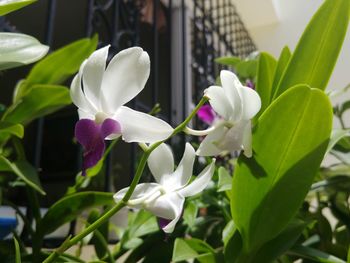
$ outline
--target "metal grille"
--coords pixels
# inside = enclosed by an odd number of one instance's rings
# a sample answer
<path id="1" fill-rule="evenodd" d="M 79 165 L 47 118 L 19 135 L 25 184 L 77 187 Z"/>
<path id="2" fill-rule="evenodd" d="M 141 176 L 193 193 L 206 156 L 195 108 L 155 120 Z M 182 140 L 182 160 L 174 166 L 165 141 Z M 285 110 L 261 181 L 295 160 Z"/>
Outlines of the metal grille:
<path id="1" fill-rule="evenodd" d="M 257 49 L 237 12 L 236 7 L 232 4 L 231 0 L 201 0 L 193 2 L 192 39 L 192 56 L 193 60 L 192 64 L 193 72 L 193 84 L 195 87 L 196 99 L 202 95 L 201 91 L 210 85 L 215 84 L 215 79 L 218 75 L 222 67 L 214 62 L 215 58 L 223 56 L 235 56 L 244 58 Z"/>

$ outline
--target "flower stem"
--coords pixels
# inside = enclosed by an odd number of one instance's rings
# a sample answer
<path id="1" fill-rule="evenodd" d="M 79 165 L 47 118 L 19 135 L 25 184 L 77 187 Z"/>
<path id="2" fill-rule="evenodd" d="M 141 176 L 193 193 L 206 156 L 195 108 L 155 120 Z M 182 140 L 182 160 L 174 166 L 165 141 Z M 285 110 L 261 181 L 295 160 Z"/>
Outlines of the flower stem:
<path id="1" fill-rule="evenodd" d="M 209 98 L 203 97 L 191 113 L 181 124 L 176 127 L 171 135 L 166 140 L 155 143 L 150 146 L 143 154 L 140 161 L 134 177 L 128 190 L 122 199 L 113 207 L 109 210 L 104 213 L 99 219 L 90 225 L 81 232 L 72 238 L 68 237 L 62 244 L 62 245 L 53 251 L 43 262 L 44 263 L 54 262 L 55 259 L 65 251 L 77 243 L 86 236 L 94 231 L 111 217 L 124 207 L 126 206 L 128 201 L 132 195 L 136 187 L 140 180 L 142 175 L 149 156 L 153 150 L 157 148 L 160 144 L 167 140 L 176 134 L 184 130 L 188 124 L 195 115 L 199 109 Z"/>

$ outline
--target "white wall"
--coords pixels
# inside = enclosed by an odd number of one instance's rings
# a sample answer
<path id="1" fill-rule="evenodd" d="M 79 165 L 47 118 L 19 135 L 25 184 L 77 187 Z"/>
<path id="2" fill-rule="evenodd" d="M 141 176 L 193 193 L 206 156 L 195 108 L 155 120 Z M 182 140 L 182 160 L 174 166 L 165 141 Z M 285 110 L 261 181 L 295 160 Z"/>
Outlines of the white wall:
<path id="1" fill-rule="evenodd" d="M 288 45 L 293 50 L 295 47 L 299 38 L 312 16 L 323 2 L 322 0 L 274 0 L 276 10 L 279 21 L 275 24 L 259 27 L 255 27 L 248 29 L 252 37 L 260 50 L 269 52 L 278 57 L 280 51 L 284 45 Z M 341 88 L 350 83 L 350 32 L 348 32 L 344 45 L 332 77 L 329 84 L 328 88 L 333 89 Z"/>

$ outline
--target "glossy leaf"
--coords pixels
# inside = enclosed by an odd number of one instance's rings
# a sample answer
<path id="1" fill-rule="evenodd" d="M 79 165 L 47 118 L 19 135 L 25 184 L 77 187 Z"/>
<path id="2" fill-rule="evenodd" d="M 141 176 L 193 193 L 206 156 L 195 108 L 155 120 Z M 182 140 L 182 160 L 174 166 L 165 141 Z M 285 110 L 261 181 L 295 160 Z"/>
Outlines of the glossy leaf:
<path id="1" fill-rule="evenodd" d="M 258 63 L 257 74 L 257 79 L 256 90 L 260 96 L 262 105 L 258 115 L 257 116 L 257 117 L 261 115 L 270 103 L 271 98 L 272 94 L 272 87 L 277 63 L 276 59 L 269 54 L 264 52 L 262 52 L 259 57 Z"/>
<path id="2" fill-rule="evenodd" d="M 49 55 L 44 59 L 35 65 L 27 77 L 27 85 L 40 84 L 60 84 L 66 80 L 69 77 L 76 73 L 84 60 L 96 49 L 98 40 L 96 36 L 91 39 L 87 38 L 76 41 L 55 51 Z"/>
<path id="3" fill-rule="evenodd" d="M 4 1 L 0 1 L 0 16 L 3 16 L 9 13 L 26 6 L 33 3 L 37 1 L 38 0 L 6 0 Z"/>
<path id="4" fill-rule="evenodd" d="M 324 263 L 347 263 L 341 259 L 327 253 L 320 251 L 316 249 L 304 246 L 298 245 L 297 245 L 290 250 L 290 254 L 299 256 L 303 258 L 313 260 L 317 262 Z"/>
<path id="5" fill-rule="evenodd" d="M 38 233 L 43 236 L 47 234 L 51 233 L 64 224 L 69 222 L 75 219 L 84 211 L 93 207 L 109 205 L 114 205 L 113 195 L 112 193 L 96 192 L 80 192 L 82 193 L 73 194 L 69 196 L 62 198 L 49 208 L 47 212 L 40 222 L 38 226 Z"/>
<path id="6" fill-rule="evenodd" d="M 0 171 L 11 172 L 15 174 L 21 179 L 29 186 L 40 193 L 40 194 L 44 195 L 46 194 L 42 188 L 40 182 L 36 169 L 31 165 L 27 162 L 23 161 L 11 162 L 3 156 L 0 156 Z"/>
<path id="7" fill-rule="evenodd" d="M 70 99 L 69 89 L 63 86 L 53 85 L 34 85 L 24 96 L 9 108 L 5 113 L 3 119 L 4 120 L 9 122 L 26 124 L 32 120 L 39 117 L 49 114 L 71 103 L 71 97 Z"/>
<path id="8" fill-rule="evenodd" d="M 24 133 L 24 129 L 22 125 L 20 124 L 15 124 L 13 123 L 0 121 L 0 144 L 1 144 L 5 141 L 11 136 L 15 136 L 19 138 L 23 138 Z"/>
<path id="9" fill-rule="evenodd" d="M 298 84 L 307 84 L 313 88 L 324 90 L 326 87 L 334 67 L 343 43 L 346 34 L 349 21 L 349 15 L 350 1 L 346 0 L 326 0 L 314 16 L 305 30 L 296 48 L 285 72 L 280 82 L 276 91 L 275 98 L 282 94 L 286 90 Z"/>
<path id="10" fill-rule="evenodd" d="M 219 176 L 218 183 L 218 192 L 228 191 L 231 190 L 232 186 L 232 178 L 229 173 L 224 167 L 220 167 L 218 170 L 218 178 Z"/>
<path id="11" fill-rule="evenodd" d="M 178 238 L 175 240 L 172 260 L 175 262 L 192 259 L 196 259 L 201 260 L 199 259 L 201 256 L 203 261 L 203 255 L 206 259 L 206 262 L 215 262 L 215 253 L 214 249 L 209 246 L 208 244 L 201 240 L 193 238 L 189 239 L 186 239 Z"/>
<path id="12" fill-rule="evenodd" d="M 288 46 L 285 46 L 283 49 L 277 62 L 274 78 L 272 86 L 270 101 L 271 101 L 277 89 L 279 83 L 287 67 L 289 62 L 292 55 L 292 54 Z"/>
<path id="13" fill-rule="evenodd" d="M 0 35 L 0 70 L 12 68 L 29 64 L 34 62 L 40 59 L 48 53 L 49 47 L 40 43 L 37 39 L 28 35 L 17 33 L 5 33 L 1 32 Z M 0 7 L 0 13 L 1 11 L 1 5 Z"/>
<path id="14" fill-rule="evenodd" d="M 332 126 L 332 109 L 328 97 L 321 91 L 317 89 L 311 89 L 303 84 L 289 90 L 274 102 L 270 106 L 259 119 L 253 134 L 253 158 L 246 158 L 243 154 L 239 157 L 235 171 L 232 191 L 231 208 L 233 219 L 243 238 L 245 253 L 252 253 L 258 249 L 265 243 L 274 238 L 284 229 L 296 213 L 308 191 L 325 153 L 328 143 Z"/>
<path id="15" fill-rule="evenodd" d="M 216 63 L 228 66 L 234 67 L 239 63 L 241 62 L 241 59 L 237 57 L 218 57 L 220 58 L 216 58 L 215 61 Z"/>
<path id="16" fill-rule="evenodd" d="M 184 210 L 183 217 L 184 221 L 190 228 L 194 226 L 195 225 L 195 221 L 197 217 L 198 211 L 198 207 L 196 203 L 194 202 L 189 202 L 186 204 L 186 208 Z"/>

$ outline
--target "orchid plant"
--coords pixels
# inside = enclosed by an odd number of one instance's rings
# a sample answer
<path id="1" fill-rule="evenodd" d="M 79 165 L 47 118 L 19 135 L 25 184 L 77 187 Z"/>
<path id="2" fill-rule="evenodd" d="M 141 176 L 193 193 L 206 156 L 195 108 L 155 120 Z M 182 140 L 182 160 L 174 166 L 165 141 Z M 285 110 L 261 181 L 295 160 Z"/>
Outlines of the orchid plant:
<path id="1" fill-rule="evenodd" d="M 122 256 L 126 257 L 126 262 L 200 262 L 229 263 L 280 262 L 289 263 L 299 260 L 303 262 L 345 262 L 350 260 L 349 192 L 349 132 L 342 116 L 349 107 L 348 102 L 334 107 L 334 113 L 341 121 L 342 129 L 332 131 L 332 109 L 328 95 L 324 92 L 346 33 L 349 20 L 350 0 L 326 0 L 313 17 L 294 51 L 284 48 L 278 60 L 264 51 L 247 59 L 231 57 L 217 58 L 217 62 L 231 68 L 220 71 L 220 83 L 206 88 L 198 103 L 182 123 L 174 127 L 157 117 L 125 106 L 144 89 L 150 73 L 150 57 L 141 47 L 131 47 L 112 56 L 108 45 L 97 49 L 97 37 L 77 41 L 52 53 L 34 65 L 26 78 L 16 85 L 12 103 L 2 112 L 0 124 L 0 142 L 1 202 L 13 207 L 24 223 L 24 234 L 20 235 L 13 229 L 13 246 L 6 240 L 0 242 L 0 253 L 4 262 L 85 262 L 80 258 L 82 246 L 89 242 L 94 245 L 98 262 L 114 262 Z M 43 215 L 40 210 L 39 199 L 47 193 L 40 183 L 37 169 L 27 161 L 21 141 L 26 125 L 35 119 L 56 111 L 72 102 L 78 109 L 79 119 L 75 126 L 75 138 L 83 149 L 82 172 L 77 174 L 77 182 Z M 114 194 L 94 191 L 84 191 L 84 187 L 97 177 L 106 156 L 120 137 L 125 143 L 137 143 L 142 151 L 132 183 Z M 19 34 L 11 35 L 4 33 L 0 39 L 0 70 L 40 60 L 49 49 L 31 37 Z M 85 226 L 74 236 L 69 236 L 54 250 L 45 249 L 45 237 L 63 225 L 77 219 Z M 26 187 L 33 218 L 27 218 L 18 207 L 7 198 L 7 189 Z M 200 144 L 190 140 L 185 144 L 182 158 L 178 164 L 171 146 L 172 138 L 179 133 L 199 137 Z M 0 3 L 0 15 L 5 14 L 33 2 L 28 0 L 14 0 Z M 122 211 L 128 210 L 128 225 L 121 229 L 108 223 L 109 218 Z M 112 252 L 108 246 L 108 227 L 118 232 L 119 239 Z M 340 162 L 333 166 L 320 167 L 324 156 L 329 154 L 336 156 Z M 209 128 L 201 130 L 191 128 L 197 115 Z M 326 211 L 330 211 L 337 220 L 332 228 Z M 69 88 L 61 85 L 75 72 Z M 78 248 L 75 255 L 65 252 L 73 246 Z M 148 169 L 152 175 L 151 181 L 144 179 Z M 88 218 L 81 216 L 82 211 L 90 211 Z M 106 150 L 106 140 L 113 141 Z M 16 46 L 8 45 L 17 39 Z M 26 250 L 29 242 L 33 249 Z M 97 207 L 101 210 L 90 210 Z"/>

